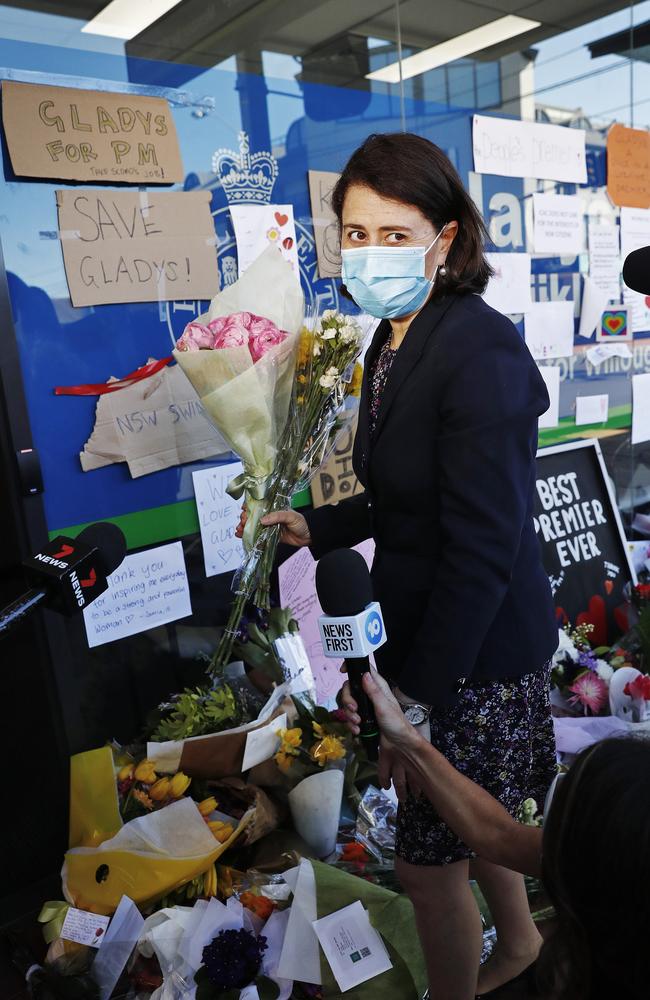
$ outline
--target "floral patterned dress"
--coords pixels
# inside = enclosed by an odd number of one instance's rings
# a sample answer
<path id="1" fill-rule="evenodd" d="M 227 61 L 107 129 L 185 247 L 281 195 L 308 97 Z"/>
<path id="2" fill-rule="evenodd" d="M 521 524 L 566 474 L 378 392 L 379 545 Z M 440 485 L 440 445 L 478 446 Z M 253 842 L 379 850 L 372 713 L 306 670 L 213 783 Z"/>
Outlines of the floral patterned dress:
<path id="1" fill-rule="evenodd" d="M 516 678 L 465 684 L 454 707 L 432 711 L 430 718 L 431 742 L 459 771 L 483 787 L 501 803 L 512 816 L 516 816 L 526 798 L 534 798 L 541 812 L 547 791 L 556 773 L 555 741 L 549 701 L 550 667 Z M 412 865 L 437 866 L 475 857 L 474 852 L 454 834 L 440 818 L 427 798 L 410 796 L 399 806 L 397 820 L 396 855 Z M 370 434 L 374 433 L 382 397 L 397 351 L 390 349 L 390 337 L 384 344 L 370 373 L 369 414 Z"/>

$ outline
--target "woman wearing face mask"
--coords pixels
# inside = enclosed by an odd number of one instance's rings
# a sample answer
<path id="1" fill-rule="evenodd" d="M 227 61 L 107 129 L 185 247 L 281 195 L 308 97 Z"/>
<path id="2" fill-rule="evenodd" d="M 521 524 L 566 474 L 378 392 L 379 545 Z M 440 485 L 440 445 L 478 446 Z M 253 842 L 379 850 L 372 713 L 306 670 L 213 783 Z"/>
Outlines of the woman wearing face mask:
<path id="1" fill-rule="evenodd" d="M 432 743 L 459 769 L 493 794 L 513 816 L 526 796 L 542 800 L 554 773 L 554 747 L 548 700 L 548 662 L 558 642 L 548 579 L 542 567 L 532 516 L 538 417 L 549 406 L 544 381 L 515 327 L 480 298 L 491 271 L 483 255 L 484 226 L 451 163 L 442 151 L 421 136 L 400 134 L 370 136 L 350 159 L 332 195 L 341 230 L 343 283 L 361 310 L 381 319 L 366 357 L 353 467 L 366 491 L 346 501 L 302 515 L 289 511 L 266 517 L 264 524 L 281 523 L 283 542 L 311 546 L 314 556 L 373 537 L 377 546 L 372 572 L 375 597 L 382 606 L 388 639 L 375 658 L 412 723 L 430 727 Z M 415 907 L 433 995 L 445 1000 L 464 1000 L 491 991 L 519 975 L 536 957 L 541 941 L 530 918 L 522 877 L 480 858 L 443 823 L 427 800 L 409 790 L 402 766 L 396 762 L 392 775 L 400 798 L 396 870 Z M 479 973 L 481 922 L 467 879 L 476 876 L 495 916 L 499 942 L 494 958 Z M 349 706 L 351 700 L 346 686 L 341 701 Z"/>

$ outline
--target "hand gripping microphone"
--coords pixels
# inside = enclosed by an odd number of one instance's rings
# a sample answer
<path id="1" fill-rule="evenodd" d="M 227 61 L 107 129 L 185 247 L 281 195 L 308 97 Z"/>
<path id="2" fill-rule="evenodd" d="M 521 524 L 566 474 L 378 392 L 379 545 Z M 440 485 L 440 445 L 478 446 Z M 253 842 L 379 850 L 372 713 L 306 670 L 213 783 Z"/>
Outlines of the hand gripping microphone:
<path id="1" fill-rule="evenodd" d="M 57 537 L 24 563 L 28 585 L 32 588 L 0 612 L 0 638 L 41 604 L 66 616 L 71 616 L 82 611 L 108 588 L 107 578 L 122 562 L 126 553 L 126 542 L 122 531 L 113 523 L 101 522 L 87 526 L 75 539 L 62 536 Z"/>
<path id="2" fill-rule="evenodd" d="M 382 645 L 387 639 L 379 604 L 373 600 L 371 578 L 365 561 L 359 552 L 345 548 L 331 551 L 319 561 L 316 571 L 316 589 L 324 615 L 319 618 L 319 627 L 324 655 L 331 658 L 344 658 L 352 694 L 358 706 L 358 713 L 361 719 L 360 737 L 370 760 L 378 760 L 379 732 L 372 703 L 363 688 L 362 677 L 370 668 L 368 655 Z"/>
<path id="3" fill-rule="evenodd" d="M 646 296 L 650 295 L 650 247 L 644 247 L 633 251 L 627 256 L 624 264 L 622 273 L 624 282 L 629 288 Z"/>

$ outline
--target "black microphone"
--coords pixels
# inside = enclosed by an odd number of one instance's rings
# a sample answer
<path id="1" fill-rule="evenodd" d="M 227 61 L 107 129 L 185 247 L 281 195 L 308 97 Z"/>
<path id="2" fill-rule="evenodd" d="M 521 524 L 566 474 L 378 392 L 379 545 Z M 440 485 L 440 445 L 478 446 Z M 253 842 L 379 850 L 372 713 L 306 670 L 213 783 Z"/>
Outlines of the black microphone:
<path id="1" fill-rule="evenodd" d="M 623 266 L 622 276 L 625 284 L 631 289 L 644 295 L 650 295 L 650 245 L 633 251 L 627 256 Z"/>
<path id="2" fill-rule="evenodd" d="M 318 562 L 315 579 L 317 593 L 324 615 L 319 621 L 324 654 L 329 657 L 344 656 L 351 692 L 358 706 L 358 713 L 361 719 L 360 738 L 370 760 L 378 760 L 379 730 L 372 702 L 363 688 L 362 676 L 370 670 L 368 652 L 385 641 L 385 632 L 379 606 L 373 599 L 372 581 L 364 558 L 356 551 L 345 548 L 331 551 Z"/>
<path id="3" fill-rule="evenodd" d="M 126 553 L 126 540 L 120 528 L 108 521 L 88 525 L 75 539 L 59 535 L 24 563 L 27 581 L 31 589 L 17 598 L 0 612 L 0 637 L 22 621 L 38 606 L 42 605 L 69 617 L 83 610 L 108 588 L 107 578 L 122 562 Z"/>

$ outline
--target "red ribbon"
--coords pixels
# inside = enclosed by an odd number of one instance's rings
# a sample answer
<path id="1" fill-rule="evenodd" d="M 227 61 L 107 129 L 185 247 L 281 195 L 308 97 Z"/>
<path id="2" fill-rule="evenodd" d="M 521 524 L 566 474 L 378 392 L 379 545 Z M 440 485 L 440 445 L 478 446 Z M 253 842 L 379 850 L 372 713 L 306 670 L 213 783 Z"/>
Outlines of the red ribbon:
<path id="1" fill-rule="evenodd" d="M 54 394 L 59 395 L 86 396 L 95 395 L 101 395 L 121 390 L 130 386 L 157 373 L 173 361 L 173 355 L 168 357 L 148 363 L 120 379 L 115 381 L 95 384 L 84 384 L 73 386 L 59 386 L 54 388 Z"/>

